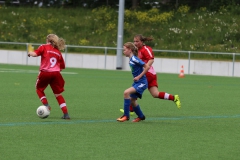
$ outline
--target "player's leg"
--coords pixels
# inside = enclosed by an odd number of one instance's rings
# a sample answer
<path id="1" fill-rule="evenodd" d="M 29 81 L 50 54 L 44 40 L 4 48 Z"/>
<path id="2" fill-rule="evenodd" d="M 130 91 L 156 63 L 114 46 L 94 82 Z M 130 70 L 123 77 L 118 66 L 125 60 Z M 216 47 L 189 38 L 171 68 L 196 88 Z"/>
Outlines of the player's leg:
<path id="1" fill-rule="evenodd" d="M 40 72 L 37 78 L 36 83 L 36 92 L 39 98 L 43 105 L 47 106 L 50 111 L 51 109 L 51 108 L 49 104 L 46 96 L 44 92 L 44 91 L 48 85 L 49 84 L 49 80 L 48 73 L 46 72 Z"/>
<path id="2" fill-rule="evenodd" d="M 70 119 L 70 117 L 68 113 L 68 109 L 64 98 L 62 95 L 63 94 L 55 94 L 56 99 L 59 105 L 61 110 L 62 110 L 63 114 L 62 119 Z"/>
<path id="3" fill-rule="evenodd" d="M 134 111 L 138 117 L 133 120 L 132 122 L 138 122 L 142 120 L 145 120 L 145 117 L 138 103 L 137 102 L 137 98 L 141 98 L 140 99 L 142 98 L 142 93 L 143 95 L 144 90 L 146 90 L 148 86 L 147 83 L 141 82 L 142 83 L 137 83 L 132 86 L 135 88 L 136 92 L 133 94 L 131 94 L 131 104 L 133 107 Z"/>
<path id="4" fill-rule="evenodd" d="M 133 108 L 131 104 L 129 107 L 130 115 L 134 115 L 135 113 Z M 120 112 L 124 113 L 124 109 L 120 109 Z"/>
<path id="5" fill-rule="evenodd" d="M 53 76 L 54 77 L 51 82 L 50 85 L 52 89 L 58 103 L 60 108 L 61 109 L 63 114 L 62 119 L 70 119 L 70 117 L 68 113 L 68 109 L 64 98 L 61 93 L 64 91 L 64 86 L 65 82 L 62 76 L 59 72 L 55 72 Z"/>
<path id="6" fill-rule="evenodd" d="M 152 97 L 166 100 L 174 101 L 177 107 L 178 108 L 180 109 L 181 108 L 181 104 L 180 99 L 178 95 L 174 95 L 164 92 L 159 92 L 157 87 L 154 86 L 150 88 L 149 91 L 151 93 Z"/>
<path id="7" fill-rule="evenodd" d="M 131 104 L 133 107 L 134 111 L 138 117 L 133 120 L 132 122 L 138 122 L 146 119 L 145 118 L 145 117 L 139 105 L 139 103 L 138 105 L 136 100 L 138 99 L 134 98 L 131 98 Z"/>
<path id="8" fill-rule="evenodd" d="M 150 93 L 153 96 L 151 97 L 167 100 L 174 101 L 178 109 L 179 108 L 181 107 L 180 99 L 178 95 L 175 95 L 175 96 L 166 92 L 159 92 L 158 87 L 157 79 L 157 75 L 149 74 L 147 75 L 148 83 L 148 89 Z"/>
<path id="9" fill-rule="evenodd" d="M 133 87 L 131 87 L 127 89 L 124 91 L 124 111 L 123 116 L 120 117 L 116 120 L 120 122 L 128 121 L 130 117 L 129 108 L 129 107 L 131 103 L 131 99 L 130 95 L 136 92 L 136 89 Z"/>
<path id="10" fill-rule="evenodd" d="M 149 88 L 149 91 L 152 96 L 152 97 L 162 99 L 174 101 L 174 95 L 164 92 L 159 92 L 157 87 L 155 86 L 151 86 L 153 87 Z"/>

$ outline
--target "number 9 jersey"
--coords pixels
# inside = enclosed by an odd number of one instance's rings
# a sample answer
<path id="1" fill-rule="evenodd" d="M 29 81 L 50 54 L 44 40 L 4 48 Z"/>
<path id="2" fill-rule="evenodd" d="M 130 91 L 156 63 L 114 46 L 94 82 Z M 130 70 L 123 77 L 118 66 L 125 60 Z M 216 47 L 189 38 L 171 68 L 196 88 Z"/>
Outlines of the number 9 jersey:
<path id="1" fill-rule="evenodd" d="M 50 44 L 44 44 L 40 46 L 39 47 L 39 48 L 34 51 L 38 56 L 41 56 L 41 60 L 40 71 L 50 72 L 61 71 L 63 69 L 65 69 L 65 63 L 61 53 L 57 48 L 55 48 Z"/>

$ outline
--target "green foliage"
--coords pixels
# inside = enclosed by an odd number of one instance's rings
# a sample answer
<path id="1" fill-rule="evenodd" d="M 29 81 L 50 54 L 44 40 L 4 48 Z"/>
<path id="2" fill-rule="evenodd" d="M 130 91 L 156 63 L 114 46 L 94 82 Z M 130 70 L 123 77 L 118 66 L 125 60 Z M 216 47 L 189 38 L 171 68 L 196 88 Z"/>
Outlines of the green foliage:
<path id="1" fill-rule="evenodd" d="M 212 0 L 210 4 L 210 8 L 213 10 L 217 10 L 223 6 L 234 6 L 240 3 L 239 2 L 238 0 Z"/>
<path id="2" fill-rule="evenodd" d="M 185 14 L 189 12 L 190 8 L 189 6 L 185 5 L 181 6 L 177 9 L 177 13 L 178 12 L 182 14 Z"/>
<path id="3" fill-rule="evenodd" d="M 145 11 L 137 11 L 125 10 L 125 22 L 128 24 L 131 22 L 133 21 L 136 23 L 133 23 L 134 26 L 137 25 L 135 28 L 138 26 L 151 25 L 161 24 L 169 22 L 172 18 L 174 14 L 173 12 L 167 12 L 159 13 L 159 10 L 155 8 L 149 10 L 144 12 Z M 127 25 L 125 28 L 127 31 L 129 26 L 129 25 Z M 131 29 L 133 29 L 132 26 Z"/>
<path id="4" fill-rule="evenodd" d="M 167 11 L 155 8 L 146 11 L 125 9 L 124 28 L 124 41 L 132 41 L 135 34 L 142 34 L 145 36 L 151 36 L 155 39 L 150 45 L 155 49 L 180 50 L 224 52 L 240 52 L 240 32 L 239 27 L 240 21 L 239 17 L 240 9 L 239 5 L 233 6 L 222 6 L 216 11 L 212 11 L 205 7 L 201 7 L 193 12 L 189 6 L 185 5 L 181 5 L 178 9 Z M 67 44 L 74 45 L 103 46 L 116 47 L 118 19 L 118 14 L 115 9 L 108 7 L 101 7 L 90 10 L 82 8 L 81 9 L 47 8 L 24 8 L 0 7 L 0 41 L 9 42 L 18 42 L 45 43 L 45 38 L 47 34 L 54 33 L 65 39 Z M 6 44 L 1 47 L 8 48 Z"/>

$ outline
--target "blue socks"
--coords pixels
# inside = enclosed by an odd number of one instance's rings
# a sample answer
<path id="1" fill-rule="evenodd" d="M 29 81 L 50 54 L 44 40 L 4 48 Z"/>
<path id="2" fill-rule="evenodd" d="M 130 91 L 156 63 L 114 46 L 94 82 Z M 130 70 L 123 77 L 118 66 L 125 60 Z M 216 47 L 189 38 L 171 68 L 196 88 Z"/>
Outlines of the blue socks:
<path id="1" fill-rule="evenodd" d="M 128 117 L 130 117 L 130 111 L 129 107 L 131 102 L 130 99 L 124 99 L 124 115 Z"/>
<path id="2" fill-rule="evenodd" d="M 139 105 L 135 106 L 137 107 L 133 107 L 134 111 L 138 116 L 139 118 L 143 118 L 144 116 L 141 110 Z"/>
<path id="3" fill-rule="evenodd" d="M 130 117 L 130 109 L 129 108 L 131 101 L 130 99 L 124 99 L 124 115 L 128 117 Z M 133 107 L 134 111 L 138 116 L 139 118 L 143 118 L 144 116 L 143 112 L 141 110 L 139 105 L 135 106 L 137 107 Z"/>

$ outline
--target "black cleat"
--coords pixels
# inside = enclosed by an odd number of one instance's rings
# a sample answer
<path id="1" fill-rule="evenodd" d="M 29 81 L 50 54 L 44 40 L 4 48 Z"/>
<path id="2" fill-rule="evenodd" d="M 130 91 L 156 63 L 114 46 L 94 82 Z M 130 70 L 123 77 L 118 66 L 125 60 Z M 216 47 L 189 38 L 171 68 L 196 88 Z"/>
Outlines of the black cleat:
<path id="1" fill-rule="evenodd" d="M 64 114 L 61 118 L 63 119 L 70 120 L 70 116 L 68 114 Z"/>

